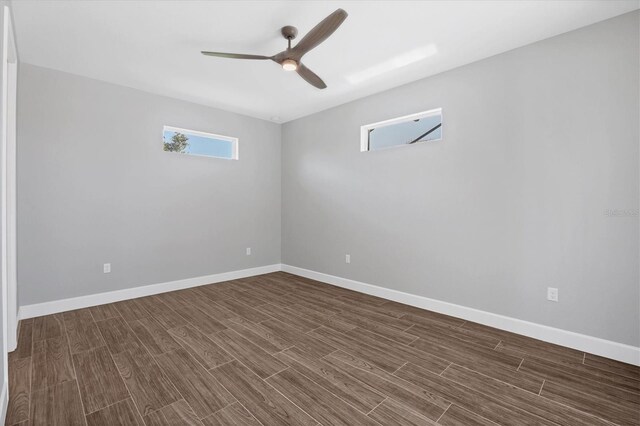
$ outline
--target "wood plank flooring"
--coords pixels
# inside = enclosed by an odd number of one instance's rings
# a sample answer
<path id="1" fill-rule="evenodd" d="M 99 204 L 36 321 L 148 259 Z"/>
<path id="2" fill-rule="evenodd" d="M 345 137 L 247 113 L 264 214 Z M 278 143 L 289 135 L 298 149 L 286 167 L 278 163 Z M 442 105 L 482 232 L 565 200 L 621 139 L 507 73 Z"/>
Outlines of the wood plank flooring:
<path id="1" fill-rule="evenodd" d="M 455 318 L 279 272 L 21 321 L 17 349 L 9 355 L 9 400 L 6 425 L 90 426 L 237 425 L 530 425 L 640 425 L 640 368 Z"/>

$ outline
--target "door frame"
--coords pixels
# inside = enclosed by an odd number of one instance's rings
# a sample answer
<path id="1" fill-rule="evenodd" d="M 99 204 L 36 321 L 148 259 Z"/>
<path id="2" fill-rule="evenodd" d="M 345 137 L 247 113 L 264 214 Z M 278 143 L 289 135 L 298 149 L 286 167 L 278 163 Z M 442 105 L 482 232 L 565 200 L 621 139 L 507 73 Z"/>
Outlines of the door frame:
<path id="1" fill-rule="evenodd" d="M 17 206 L 16 192 L 17 172 L 16 116 L 17 110 L 17 72 L 18 62 L 17 51 L 10 10 L 8 6 L 3 6 L 2 87 L 2 133 L 1 138 L 2 164 L 0 165 L 2 176 L 1 198 L 0 202 L 2 235 L 1 241 L 2 253 L 2 288 L 5 331 L 4 346 L 8 352 L 15 350 L 17 343 L 17 328 L 18 324 L 17 299 Z"/>

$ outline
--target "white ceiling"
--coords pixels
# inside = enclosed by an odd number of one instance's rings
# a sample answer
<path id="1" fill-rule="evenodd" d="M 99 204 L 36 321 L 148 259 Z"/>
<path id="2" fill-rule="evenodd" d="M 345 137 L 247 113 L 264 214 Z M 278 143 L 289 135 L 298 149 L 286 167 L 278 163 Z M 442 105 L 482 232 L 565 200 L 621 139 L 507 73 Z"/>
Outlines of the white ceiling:
<path id="1" fill-rule="evenodd" d="M 315 1 L 43 1 L 13 0 L 13 10 L 20 61 L 275 121 L 284 122 L 587 25 L 640 8 L 639 0 L 613 1 Z M 201 56 L 199 51 L 206 50 L 272 55 L 284 49 L 286 42 L 278 32 L 283 25 L 295 25 L 302 35 L 339 6 L 347 11 L 350 16 L 330 38 L 306 56 L 302 61 L 328 83 L 328 89 L 320 90 L 311 86 L 294 73 L 283 71 L 275 62 L 234 60 Z"/>

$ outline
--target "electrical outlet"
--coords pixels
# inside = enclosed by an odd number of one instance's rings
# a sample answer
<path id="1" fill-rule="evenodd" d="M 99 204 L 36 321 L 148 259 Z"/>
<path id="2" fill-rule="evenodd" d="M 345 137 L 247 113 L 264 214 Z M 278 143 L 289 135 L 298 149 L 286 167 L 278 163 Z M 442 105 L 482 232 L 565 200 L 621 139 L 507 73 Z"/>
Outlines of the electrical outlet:
<path id="1" fill-rule="evenodd" d="M 350 264 L 351 261 L 350 254 L 346 254 L 345 257 L 345 263 Z"/>
<path id="2" fill-rule="evenodd" d="M 246 248 L 246 255 L 249 256 L 251 255 L 251 248 L 249 247 L 250 248 Z"/>
<path id="3" fill-rule="evenodd" d="M 103 273 L 110 273 L 111 271 L 111 265 L 110 263 L 106 263 L 104 264 L 103 265 Z"/>
<path id="4" fill-rule="evenodd" d="M 547 292 L 547 298 L 549 301 L 558 302 L 558 289 L 556 288 L 548 287 Z"/>

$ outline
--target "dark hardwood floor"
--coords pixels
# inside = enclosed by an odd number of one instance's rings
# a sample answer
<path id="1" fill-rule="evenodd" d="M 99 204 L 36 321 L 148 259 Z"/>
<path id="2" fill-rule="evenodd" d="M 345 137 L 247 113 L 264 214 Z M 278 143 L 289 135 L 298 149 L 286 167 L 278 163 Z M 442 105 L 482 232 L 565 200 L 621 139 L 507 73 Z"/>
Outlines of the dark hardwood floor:
<path id="1" fill-rule="evenodd" d="M 432 312 L 426 311 L 284 273 L 274 273 L 21 321 L 18 348 L 9 355 L 10 395 L 6 425 L 142 425 L 495 425 L 581 425 L 640 424 L 640 368 Z"/>

